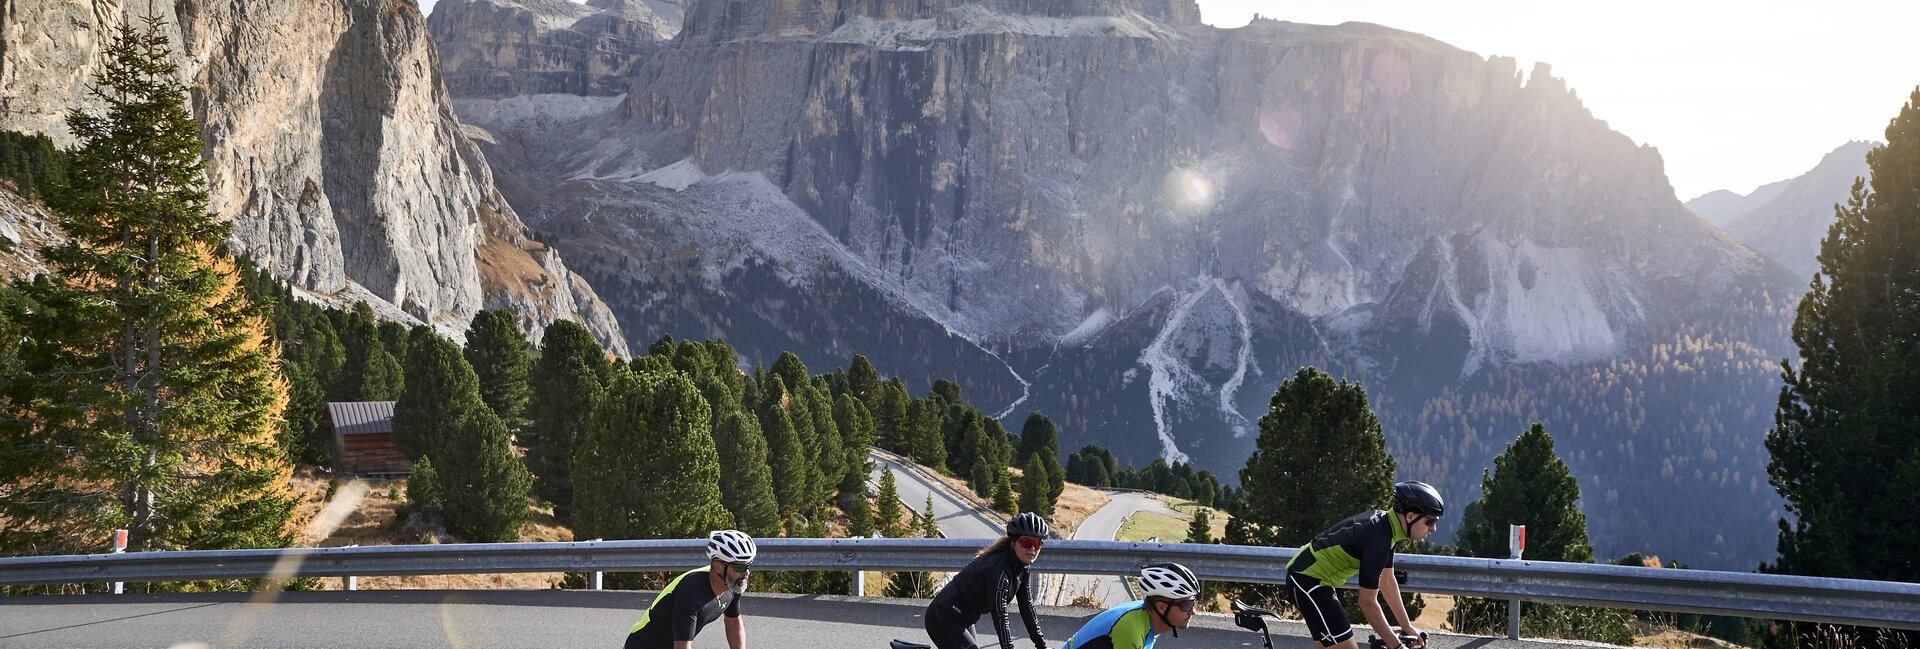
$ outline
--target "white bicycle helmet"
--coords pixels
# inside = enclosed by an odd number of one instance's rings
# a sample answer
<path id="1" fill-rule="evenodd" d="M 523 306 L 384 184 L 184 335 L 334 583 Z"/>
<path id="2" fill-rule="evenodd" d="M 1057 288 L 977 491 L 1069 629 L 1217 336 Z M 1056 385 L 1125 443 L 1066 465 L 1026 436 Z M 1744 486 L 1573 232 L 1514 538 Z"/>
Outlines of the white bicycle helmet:
<path id="1" fill-rule="evenodd" d="M 718 530 L 710 533 L 706 551 L 710 558 L 732 563 L 751 563 L 757 554 L 757 548 L 753 539 L 745 533 L 735 530 Z"/>
<path id="2" fill-rule="evenodd" d="M 1157 563 L 1144 566 L 1140 573 L 1140 581 L 1145 597 L 1157 597 L 1172 600 L 1196 599 L 1200 591 L 1199 580 L 1188 568 L 1176 563 Z"/>

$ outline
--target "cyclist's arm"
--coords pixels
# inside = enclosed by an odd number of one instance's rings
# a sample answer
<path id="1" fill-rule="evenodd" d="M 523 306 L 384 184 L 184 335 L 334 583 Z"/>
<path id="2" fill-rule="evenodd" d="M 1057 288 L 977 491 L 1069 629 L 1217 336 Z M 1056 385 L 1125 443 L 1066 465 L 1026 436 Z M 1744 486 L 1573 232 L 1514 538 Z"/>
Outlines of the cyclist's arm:
<path id="1" fill-rule="evenodd" d="M 731 649 L 745 649 L 745 636 L 744 625 L 739 610 L 739 603 L 741 598 L 736 596 L 723 611 L 723 617 L 728 644 Z"/>
<path id="2" fill-rule="evenodd" d="M 1418 637 L 1420 632 L 1414 626 L 1406 610 L 1397 580 L 1392 573 L 1393 569 L 1390 565 L 1381 572 L 1381 593 L 1384 597 L 1400 628 L 1407 635 Z"/>
<path id="3" fill-rule="evenodd" d="M 744 625 L 740 616 L 724 617 L 725 630 L 728 643 L 730 649 L 745 649 L 746 641 Z"/>
<path id="4" fill-rule="evenodd" d="M 1360 568 L 1357 577 L 1359 588 L 1359 603 L 1365 619 L 1377 636 L 1383 639 L 1397 638 L 1388 625 L 1379 601 L 1383 581 L 1393 585 L 1397 593 L 1397 585 L 1391 573 L 1392 549 L 1390 537 L 1375 537 L 1363 551 Z M 1394 645 L 1399 645 L 1396 639 Z"/>
<path id="5" fill-rule="evenodd" d="M 1015 586 L 1003 571 L 999 571 L 996 577 L 996 585 L 995 592 L 992 598 L 993 607 L 992 616 L 1001 649 L 1013 649 L 1009 627 L 1009 618 L 1006 605 L 1008 597 Z"/>
<path id="6" fill-rule="evenodd" d="M 1041 630 L 1032 601 L 1032 572 L 1027 572 L 1022 575 L 1018 592 L 1016 596 L 1020 612 L 1025 622 L 1031 640 L 1036 648 L 1045 649 L 1047 645 Z"/>

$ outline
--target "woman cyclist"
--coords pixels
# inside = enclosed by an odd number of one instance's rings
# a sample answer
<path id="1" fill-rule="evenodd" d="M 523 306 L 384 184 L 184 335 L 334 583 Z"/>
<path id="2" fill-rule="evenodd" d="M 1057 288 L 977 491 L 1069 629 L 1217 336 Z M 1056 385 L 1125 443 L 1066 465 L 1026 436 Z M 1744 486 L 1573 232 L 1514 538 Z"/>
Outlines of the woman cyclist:
<path id="1" fill-rule="evenodd" d="M 991 613 L 1001 649 L 1013 649 L 1006 603 L 1016 600 L 1030 637 L 1036 649 L 1047 649 L 1032 602 L 1029 566 L 1036 560 L 1048 531 L 1047 523 L 1038 514 L 1027 512 L 1014 517 L 1007 523 L 1005 536 L 983 550 L 939 591 L 929 606 L 923 622 L 930 638 L 938 649 L 979 649 L 972 628 L 982 616 Z"/>

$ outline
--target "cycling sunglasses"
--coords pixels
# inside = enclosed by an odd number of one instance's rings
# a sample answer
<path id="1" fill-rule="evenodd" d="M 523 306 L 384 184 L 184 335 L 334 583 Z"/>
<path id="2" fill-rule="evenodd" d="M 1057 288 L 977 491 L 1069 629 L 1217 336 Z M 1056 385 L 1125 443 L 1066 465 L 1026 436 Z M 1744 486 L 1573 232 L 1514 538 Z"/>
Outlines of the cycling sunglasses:
<path id="1" fill-rule="evenodd" d="M 752 566 L 751 562 L 742 562 L 738 563 L 730 562 L 725 562 L 726 564 L 731 570 L 743 573 L 748 572 Z"/>
<path id="2" fill-rule="evenodd" d="M 1198 602 L 1194 599 L 1184 599 L 1182 600 L 1168 602 L 1173 606 L 1186 613 L 1192 613 Z"/>
<path id="3" fill-rule="evenodd" d="M 1021 536 L 1015 542 L 1017 546 L 1024 549 L 1037 550 L 1041 548 L 1043 544 L 1043 540 L 1037 537 L 1027 536 Z"/>

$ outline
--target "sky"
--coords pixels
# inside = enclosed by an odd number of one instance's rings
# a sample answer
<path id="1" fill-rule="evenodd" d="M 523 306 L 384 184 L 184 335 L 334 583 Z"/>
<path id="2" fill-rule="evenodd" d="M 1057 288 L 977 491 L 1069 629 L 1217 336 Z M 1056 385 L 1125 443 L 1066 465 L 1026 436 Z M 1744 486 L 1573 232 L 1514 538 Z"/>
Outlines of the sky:
<path id="1" fill-rule="evenodd" d="M 1679 199 L 1686 200 L 1719 188 L 1745 194 L 1762 184 L 1794 177 L 1811 169 L 1824 154 L 1851 140 L 1884 140 L 1884 129 L 1920 83 L 1920 43 L 1911 34 L 1920 21 L 1920 0 L 1609 0 L 1605 2 L 1514 0 L 1198 0 L 1204 22 L 1221 27 L 1243 27 L 1255 15 L 1313 25 L 1361 21 L 1422 33 L 1474 53 L 1515 57 L 1524 72 L 1536 61 L 1549 62 L 1596 116 L 1635 141 L 1659 149 Z M 422 11 L 430 11 L 434 0 L 421 0 Z"/>

